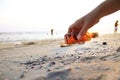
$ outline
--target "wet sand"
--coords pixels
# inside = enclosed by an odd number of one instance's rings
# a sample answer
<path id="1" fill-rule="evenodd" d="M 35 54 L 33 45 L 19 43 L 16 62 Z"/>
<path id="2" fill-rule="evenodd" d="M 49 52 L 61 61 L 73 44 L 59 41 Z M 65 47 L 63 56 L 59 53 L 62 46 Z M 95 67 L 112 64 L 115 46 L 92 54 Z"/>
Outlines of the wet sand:
<path id="1" fill-rule="evenodd" d="M 84 44 L 77 44 L 67 47 L 60 47 L 60 42 L 63 40 L 54 40 L 38 41 L 28 42 L 10 43 L 0 43 L 0 80 L 120 80 L 120 35 L 119 33 L 116 33 L 112 34 L 108 34 L 100 35 L 99 37 L 87 42 Z"/>

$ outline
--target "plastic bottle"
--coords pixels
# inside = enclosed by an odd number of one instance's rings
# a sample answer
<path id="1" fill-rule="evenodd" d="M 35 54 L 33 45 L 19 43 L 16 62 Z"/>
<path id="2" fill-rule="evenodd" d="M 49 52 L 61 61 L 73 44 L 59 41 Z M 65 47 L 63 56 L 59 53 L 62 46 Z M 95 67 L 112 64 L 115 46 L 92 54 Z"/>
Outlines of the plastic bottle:
<path id="1" fill-rule="evenodd" d="M 86 43 L 84 42 L 91 40 L 93 38 L 98 37 L 98 33 L 97 32 L 91 33 L 88 32 L 78 40 L 77 38 L 77 34 L 79 33 L 76 33 L 66 34 L 64 38 L 66 44 L 71 44 L 80 43 L 78 44 L 82 43 Z"/>

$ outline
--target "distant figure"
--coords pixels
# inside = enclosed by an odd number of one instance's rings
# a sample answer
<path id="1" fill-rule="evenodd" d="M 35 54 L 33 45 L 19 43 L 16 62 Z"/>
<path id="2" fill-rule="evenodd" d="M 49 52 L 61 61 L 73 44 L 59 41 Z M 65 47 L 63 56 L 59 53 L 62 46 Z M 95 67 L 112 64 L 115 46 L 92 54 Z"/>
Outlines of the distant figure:
<path id="1" fill-rule="evenodd" d="M 118 26 L 118 20 L 117 20 L 114 25 L 115 27 L 114 33 L 115 32 L 117 32 Z"/>
<path id="2" fill-rule="evenodd" d="M 53 31 L 55 30 L 51 29 L 51 35 L 53 35 Z"/>

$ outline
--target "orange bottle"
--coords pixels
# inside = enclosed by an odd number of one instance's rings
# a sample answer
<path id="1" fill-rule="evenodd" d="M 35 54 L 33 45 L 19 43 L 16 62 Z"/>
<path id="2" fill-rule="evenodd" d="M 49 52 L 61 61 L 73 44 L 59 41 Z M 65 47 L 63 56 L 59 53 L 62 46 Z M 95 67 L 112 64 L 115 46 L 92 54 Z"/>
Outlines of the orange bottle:
<path id="1" fill-rule="evenodd" d="M 65 38 L 65 43 L 68 44 L 82 43 L 86 43 L 84 42 L 91 40 L 93 38 L 98 37 L 98 33 L 94 32 L 95 33 L 90 33 L 88 32 L 78 40 L 77 38 L 77 34 L 79 33 L 67 34 L 65 35 L 64 40 Z"/>

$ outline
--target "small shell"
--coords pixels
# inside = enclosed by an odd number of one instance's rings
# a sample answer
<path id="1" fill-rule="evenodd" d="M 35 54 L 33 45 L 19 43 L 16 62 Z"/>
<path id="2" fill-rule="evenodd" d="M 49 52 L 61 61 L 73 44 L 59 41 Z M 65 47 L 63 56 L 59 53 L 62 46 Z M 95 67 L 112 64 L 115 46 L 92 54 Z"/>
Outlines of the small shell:
<path id="1" fill-rule="evenodd" d="M 69 44 L 64 43 L 66 42 L 61 42 L 60 45 L 60 47 L 67 47 L 71 45 Z"/>

